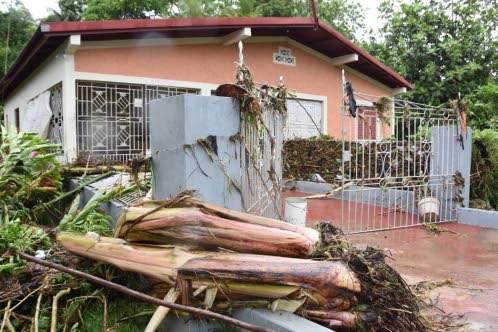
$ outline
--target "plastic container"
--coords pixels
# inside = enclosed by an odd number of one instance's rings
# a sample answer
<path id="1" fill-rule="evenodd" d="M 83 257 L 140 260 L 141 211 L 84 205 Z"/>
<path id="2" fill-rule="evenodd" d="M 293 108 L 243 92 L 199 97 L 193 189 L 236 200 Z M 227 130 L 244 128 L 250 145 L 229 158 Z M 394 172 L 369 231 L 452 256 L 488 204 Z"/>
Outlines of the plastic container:
<path id="1" fill-rule="evenodd" d="M 433 222 L 437 221 L 439 217 L 440 205 L 440 201 L 435 197 L 425 197 L 419 201 L 418 205 L 418 209 L 419 217 L 422 221 L 427 222 Z"/>
<path id="2" fill-rule="evenodd" d="M 290 197 L 285 199 L 285 220 L 289 223 L 295 225 L 304 227 L 306 223 L 307 207 L 307 202 L 306 198 L 294 197 Z"/>

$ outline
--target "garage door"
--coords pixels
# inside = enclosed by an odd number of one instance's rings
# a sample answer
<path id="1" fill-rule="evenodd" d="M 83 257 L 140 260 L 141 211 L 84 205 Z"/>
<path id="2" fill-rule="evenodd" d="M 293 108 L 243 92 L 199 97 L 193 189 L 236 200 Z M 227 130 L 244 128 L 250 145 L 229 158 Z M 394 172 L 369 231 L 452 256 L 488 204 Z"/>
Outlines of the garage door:
<path id="1" fill-rule="evenodd" d="M 306 138 L 320 135 L 322 126 L 323 116 L 322 108 L 323 108 L 322 102 L 302 99 L 289 99 L 287 103 L 288 110 L 288 114 L 284 139 L 301 138 Z"/>

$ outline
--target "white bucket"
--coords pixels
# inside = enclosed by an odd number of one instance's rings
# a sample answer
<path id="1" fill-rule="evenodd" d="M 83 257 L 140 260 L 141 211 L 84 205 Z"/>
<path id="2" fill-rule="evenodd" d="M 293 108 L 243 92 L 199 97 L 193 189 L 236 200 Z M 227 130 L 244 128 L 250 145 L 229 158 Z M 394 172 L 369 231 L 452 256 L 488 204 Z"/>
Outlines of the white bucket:
<path id="1" fill-rule="evenodd" d="M 305 226 L 306 222 L 307 206 L 307 202 L 306 198 L 294 197 L 290 197 L 285 199 L 285 219 L 288 223 L 299 226 Z"/>
<path id="2" fill-rule="evenodd" d="M 440 201 L 435 197 L 425 197 L 419 201 L 418 206 L 419 217 L 424 221 L 433 221 L 431 222 L 437 221 L 437 220 L 439 216 L 440 205 Z"/>

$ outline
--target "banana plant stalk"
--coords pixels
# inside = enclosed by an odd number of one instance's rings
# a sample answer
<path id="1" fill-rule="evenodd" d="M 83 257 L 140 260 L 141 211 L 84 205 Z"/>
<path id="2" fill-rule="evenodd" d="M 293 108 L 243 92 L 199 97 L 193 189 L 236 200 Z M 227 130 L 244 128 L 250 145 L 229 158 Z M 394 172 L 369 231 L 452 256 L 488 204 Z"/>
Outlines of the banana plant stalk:
<path id="1" fill-rule="evenodd" d="M 58 243 L 70 252 L 95 260 L 112 264 L 123 270 L 140 273 L 150 277 L 168 282 L 172 284 L 179 278 L 223 288 L 226 293 L 254 295 L 264 298 L 279 298 L 291 295 L 299 290 L 308 293 L 317 304 L 326 306 L 337 297 L 350 297 L 361 291 L 360 282 L 352 271 L 343 262 L 333 261 L 317 261 L 306 259 L 226 252 L 214 252 L 194 250 L 188 247 L 131 245 L 120 239 L 101 237 L 94 235 L 77 235 L 69 233 L 60 233 L 57 237 Z"/>
<path id="2" fill-rule="evenodd" d="M 115 235 L 131 242 L 137 242 L 163 244 L 177 243 L 195 245 L 210 249 L 220 247 L 240 252 L 289 257 L 306 257 L 313 251 L 318 240 L 318 234 L 315 230 L 303 227 L 299 227 L 276 220 L 236 212 L 206 205 L 201 207 L 162 208 L 156 211 L 154 206 L 130 207 L 121 217 Z"/>

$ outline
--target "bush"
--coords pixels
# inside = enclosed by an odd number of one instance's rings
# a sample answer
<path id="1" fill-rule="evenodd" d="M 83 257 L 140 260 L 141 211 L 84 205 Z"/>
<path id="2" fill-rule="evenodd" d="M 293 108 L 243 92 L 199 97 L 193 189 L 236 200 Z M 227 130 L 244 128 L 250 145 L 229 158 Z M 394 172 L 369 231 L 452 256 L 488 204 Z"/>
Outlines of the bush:
<path id="1" fill-rule="evenodd" d="M 474 134 L 471 183 L 471 199 L 481 199 L 487 201 L 493 209 L 498 209 L 498 130 L 486 129 L 484 130 L 476 130 Z"/>

